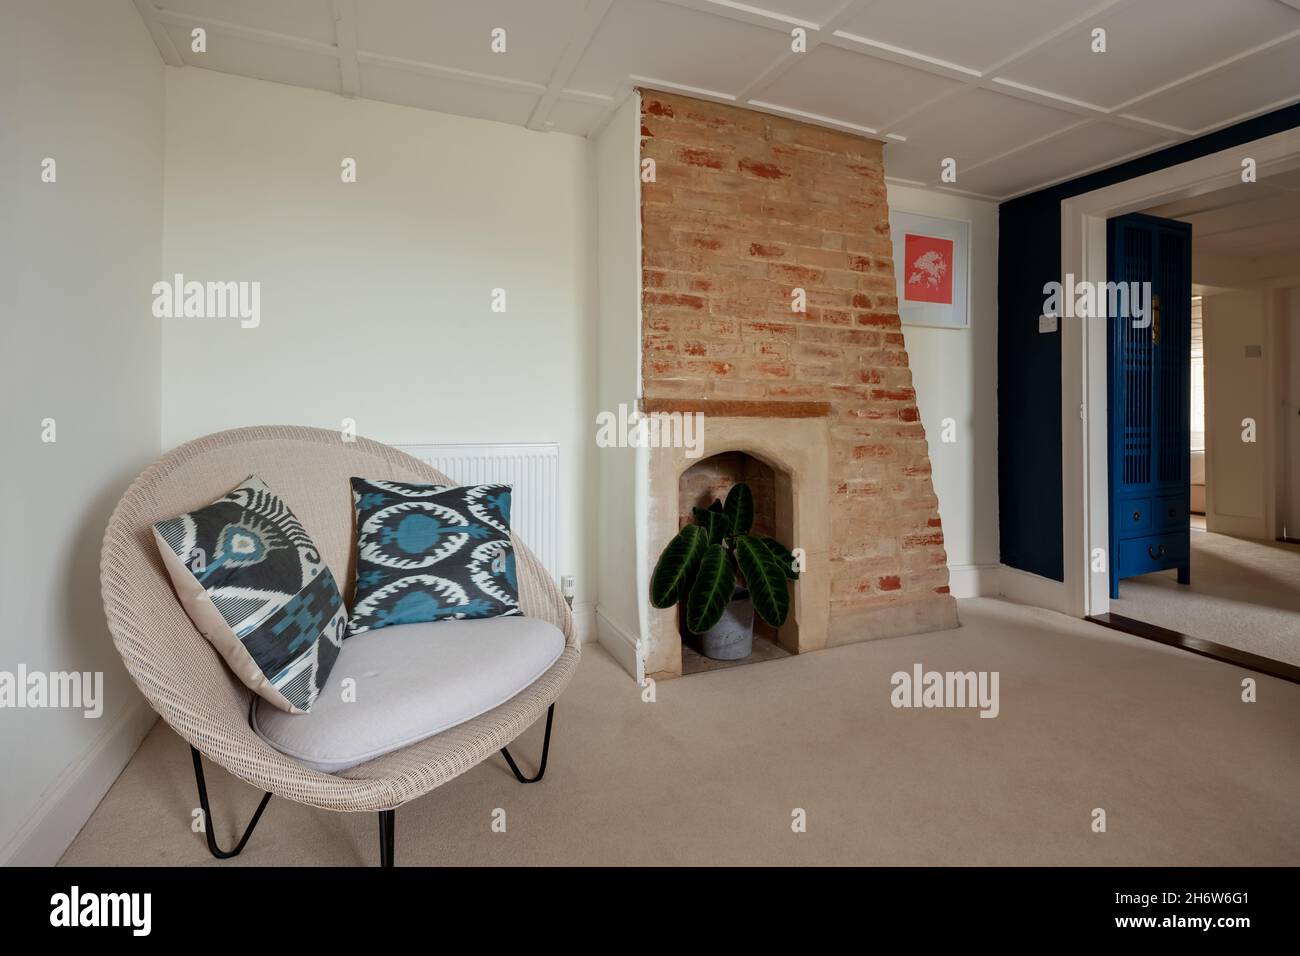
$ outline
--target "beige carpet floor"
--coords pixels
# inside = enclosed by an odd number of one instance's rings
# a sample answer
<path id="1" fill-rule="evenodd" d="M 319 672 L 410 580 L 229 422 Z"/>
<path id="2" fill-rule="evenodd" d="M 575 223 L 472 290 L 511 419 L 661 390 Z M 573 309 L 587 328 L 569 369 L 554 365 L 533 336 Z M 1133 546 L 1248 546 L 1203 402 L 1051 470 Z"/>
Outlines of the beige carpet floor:
<path id="1" fill-rule="evenodd" d="M 1110 602 L 1112 612 L 1294 665 L 1300 665 L 1300 545 L 1245 540 L 1214 533 L 1192 530 L 1191 585 L 1184 587 L 1177 584 L 1174 570 L 1120 581 L 1120 600 Z"/>
<path id="2" fill-rule="evenodd" d="M 1242 703 L 1239 669 L 1045 611 L 979 598 L 961 602 L 962 629 L 872 642 L 662 682 L 651 704 L 605 651 L 592 645 L 557 710 L 550 770 L 542 783 L 521 787 L 498 757 L 396 812 L 397 865 L 530 864 L 1289 864 L 1300 862 L 1300 686 L 1259 675 L 1257 703 Z M 189 823 L 197 802 L 187 746 L 160 722 L 65 854 L 65 864 L 268 865 L 374 865 L 377 861 L 376 815 L 337 815 L 274 799 L 242 857 L 215 864 Z M 1000 671 L 1000 717 L 980 718 L 975 710 L 893 709 L 889 676 L 916 663 L 935 670 Z M 257 803 L 258 793 L 214 767 L 208 777 L 220 839 L 227 844 Z M 527 770 L 536 758 L 542 728 L 535 725 L 515 747 Z M 1107 833 L 1090 832 L 1093 808 L 1107 813 Z M 791 832 L 793 808 L 806 810 L 807 832 Z M 490 829 L 496 807 L 506 810 L 506 833 Z"/>

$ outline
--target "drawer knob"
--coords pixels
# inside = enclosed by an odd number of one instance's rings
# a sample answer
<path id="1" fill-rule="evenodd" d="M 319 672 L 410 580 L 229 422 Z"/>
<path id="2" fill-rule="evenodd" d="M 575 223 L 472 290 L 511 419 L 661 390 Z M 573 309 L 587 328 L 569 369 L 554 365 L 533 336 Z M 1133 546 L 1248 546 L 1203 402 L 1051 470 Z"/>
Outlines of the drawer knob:
<path id="1" fill-rule="evenodd" d="M 1140 521 L 1141 517 L 1141 512 L 1138 510 L 1134 510 L 1132 517 L 1134 522 Z"/>
<path id="2" fill-rule="evenodd" d="M 1175 517 L 1177 513 L 1177 509 L 1174 507 L 1170 507 L 1168 510 L 1168 516 L 1171 518 Z"/>
<path id="3" fill-rule="evenodd" d="M 1148 555 L 1154 560 L 1158 560 L 1164 557 L 1167 552 L 1164 544 L 1153 546 L 1148 545 Z"/>

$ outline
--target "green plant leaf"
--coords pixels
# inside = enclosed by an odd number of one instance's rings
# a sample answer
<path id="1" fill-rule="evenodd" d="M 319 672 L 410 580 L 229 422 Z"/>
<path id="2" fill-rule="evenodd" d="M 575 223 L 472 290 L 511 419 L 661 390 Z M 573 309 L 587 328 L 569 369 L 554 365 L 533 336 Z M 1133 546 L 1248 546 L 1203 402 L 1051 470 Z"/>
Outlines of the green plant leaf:
<path id="1" fill-rule="evenodd" d="M 709 543 L 721 543 L 724 536 L 728 533 L 731 524 L 722 512 L 694 507 L 693 514 L 696 522 L 707 530 Z"/>
<path id="2" fill-rule="evenodd" d="M 767 547 L 756 537 L 749 535 L 739 535 L 734 540 L 734 552 L 741 572 L 744 576 L 756 613 L 769 624 L 775 627 L 781 626 L 788 616 L 790 599 L 785 570 Z"/>
<path id="3" fill-rule="evenodd" d="M 651 604 L 657 608 L 667 608 L 673 606 L 683 594 L 703 555 L 708 543 L 706 529 L 696 525 L 688 525 L 680 530 L 664 549 L 655 567 L 651 581 Z"/>
<path id="4" fill-rule="evenodd" d="M 718 622 L 734 593 L 736 576 L 734 568 L 727 552 L 720 544 L 711 544 L 704 553 L 687 599 L 686 610 L 686 623 L 689 630 L 697 634 L 704 632 Z"/>
<path id="5" fill-rule="evenodd" d="M 799 571 L 795 569 L 795 559 L 791 551 L 774 538 L 768 537 L 760 537 L 756 539 L 769 551 L 784 570 L 786 577 L 793 580 L 799 578 Z"/>
<path id="6" fill-rule="evenodd" d="M 752 492 L 748 486 L 741 481 L 732 486 L 728 493 L 723 511 L 731 523 L 730 534 L 735 535 L 747 534 L 752 527 L 754 518 L 754 501 Z"/>

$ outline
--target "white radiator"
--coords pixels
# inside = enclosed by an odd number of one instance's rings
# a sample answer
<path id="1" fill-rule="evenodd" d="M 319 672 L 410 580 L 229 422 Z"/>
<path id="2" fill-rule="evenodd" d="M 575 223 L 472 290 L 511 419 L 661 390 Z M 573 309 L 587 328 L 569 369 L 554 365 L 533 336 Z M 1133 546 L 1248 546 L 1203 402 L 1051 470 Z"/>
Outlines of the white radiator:
<path id="1" fill-rule="evenodd" d="M 558 564 L 559 495 L 557 474 L 559 445 L 546 443 L 529 444 L 463 444 L 459 445 L 427 444 L 393 446 L 423 461 L 462 485 L 493 483 L 512 485 L 511 528 L 538 558 L 558 582 L 560 575 Z"/>

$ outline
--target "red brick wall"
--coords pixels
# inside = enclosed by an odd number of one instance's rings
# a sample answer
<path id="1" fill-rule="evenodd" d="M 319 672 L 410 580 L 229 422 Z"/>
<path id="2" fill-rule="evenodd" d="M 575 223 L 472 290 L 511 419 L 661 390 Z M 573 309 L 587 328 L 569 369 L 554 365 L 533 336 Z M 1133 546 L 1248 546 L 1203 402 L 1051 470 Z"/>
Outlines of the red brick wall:
<path id="1" fill-rule="evenodd" d="M 709 508 L 716 501 L 724 501 L 734 485 L 742 481 L 751 489 L 754 501 L 753 532 L 767 536 L 777 536 L 776 519 L 776 485 L 774 473 L 768 465 L 744 452 L 724 452 L 701 460 L 687 469 L 680 478 L 678 494 L 679 528 L 694 522 L 693 507 Z"/>
<path id="2" fill-rule="evenodd" d="M 897 306 L 880 142 L 772 116 L 675 95 L 642 92 L 642 157 L 655 160 L 655 181 L 642 183 L 643 257 L 643 365 L 645 397 L 827 401 L 831 403 L 832 610 L 863 609 L 947 592 L 948 575 L 924 429 L 920 423 Z M 792 289 L 806 289 L 807 312 L 792 312 Z"/>

